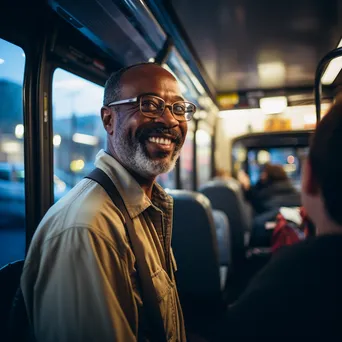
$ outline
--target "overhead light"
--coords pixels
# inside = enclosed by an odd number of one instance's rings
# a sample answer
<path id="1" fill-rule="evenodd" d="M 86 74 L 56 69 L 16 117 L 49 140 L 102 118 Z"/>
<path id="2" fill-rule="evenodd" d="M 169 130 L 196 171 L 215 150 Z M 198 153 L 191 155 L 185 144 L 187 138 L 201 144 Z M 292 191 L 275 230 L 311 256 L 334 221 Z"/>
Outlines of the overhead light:
<path id="1" fill-rule="evenodd" d="M 340 72 L 342 68 L 342 57 L 338 57 L 334 59 L 333 59 L 329 64 L 323 75 L 321 80 L 322 84 L 328 85 L 334 82 L 334 81 Z M 341 39 L 337 47 L 337 48 L 342 47 L 342 39 Z"/>
<path id="2" fill-rule="evenodd" d="M 2 64 L 6 61 L 5 60 L 0 58 L 0 64 Z"/>
<path id="3" fill-rule="evenodd" d="M 280 96 L 276 97 L 269 97 L 261 98 L 259 104 L 260 102 L 260 107 L 263 113 L 266 114 L 275 114 L 283 112 L 286 109 L 287 105 L 287 98 L 284 96 Z"/>
<path id="4" fill-rule="evenodd" d="M 281 81 L 285 79 L 286 73 L 285 65 L 281 62 L 271 62 L 269 63 L 262 63 L 258 65 L 258 74 L 262 82 L 270 82 Z"/>
<path id="5" fill-rule="evenodd" d="M 155 62 L 155 58 L 151 57 L 152 58 L 149 58 L 148 62 L 153 63 Z"/>
<path id="6" fill-rule="evenodd" d="M 77 133 L 75 133 L 72 138 L 72 139 L 74 142 L 83 144 L 90 145 L 94 146 L 98 144 L 99 139 L 95 136 L 83 134 Z"/>

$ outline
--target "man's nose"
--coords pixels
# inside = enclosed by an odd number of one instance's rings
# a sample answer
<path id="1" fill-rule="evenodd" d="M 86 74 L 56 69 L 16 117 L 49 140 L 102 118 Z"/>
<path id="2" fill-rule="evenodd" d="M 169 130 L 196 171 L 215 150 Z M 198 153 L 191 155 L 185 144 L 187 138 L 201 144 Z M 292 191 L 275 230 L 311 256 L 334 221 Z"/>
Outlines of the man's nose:
<path id="1" fill-rule="evenodd" d="M 156 119 L 155 118 L 155 122 L 163 122 L 166 126 L 171 128 L 179 125 L 179 121 L 175 118 L 172 112 L 172 108 L 170 105 L 167 105 L 166 107 L 165 105 L 165 109 L 162 115 Z"/>

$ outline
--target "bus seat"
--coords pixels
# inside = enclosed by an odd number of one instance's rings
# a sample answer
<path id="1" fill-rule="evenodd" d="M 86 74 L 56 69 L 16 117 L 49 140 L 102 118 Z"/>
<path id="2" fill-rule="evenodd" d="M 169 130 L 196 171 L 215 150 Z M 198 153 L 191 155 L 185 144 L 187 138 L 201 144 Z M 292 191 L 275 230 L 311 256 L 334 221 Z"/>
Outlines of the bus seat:
<path id="1" fill-rule="evenodd" d="M 223 211 L 219 210 L 212 210 L 215 225 L 217 241 L 218 245 L 219 265 L 222 266 L 227 266 L 231 265 L 231 255 L 230 240 L 229 221 L 227 215 Z"/>
<path id="2" fill-rule="evenodd" d="M 176 275 L 178 291 L 185 316 L 191 317 L 194 312 L 198 313 L 212 312 L 223 304 L 223 295 L 221 287 L 218 252 L 216 233 L 213 215 L 209 199 L 202 194 L 185 190 L 167 190 L 174 200 L 174 210 L 173 225 L 172 246 L 177 264 L 177 270 Z"/>
<path id="3" fill-rule="evenodd" d="M 230 179 L 228 180 L 214 180 L 207 183 L 200 188 L 200 192 L 209 198 L 211 204 L 214 209 L 223 211 L 227 215 L 229 222 L 231 234 L 231 243 L 232 263 L 234 268 L 238 269 L 241 264 L 245 261 L 245 233 L 250 231 L 250 218 L 247 216 L 251 213 L 246 208 L 241 187 L 238 181 L 234 179 Z"/>
<path id="4" fill-rule="evenodd" d="M 6 341 L 7 337 L 8 331 L 9 320 L 13 302 L 15 296 L 20 283 L 20 279 L 24 262 L 24 260 L 19 260 L 8 264 L 4 266 L 0 270 L 0 304 L 1 302 L 0 311 L 0 340 Z"/>

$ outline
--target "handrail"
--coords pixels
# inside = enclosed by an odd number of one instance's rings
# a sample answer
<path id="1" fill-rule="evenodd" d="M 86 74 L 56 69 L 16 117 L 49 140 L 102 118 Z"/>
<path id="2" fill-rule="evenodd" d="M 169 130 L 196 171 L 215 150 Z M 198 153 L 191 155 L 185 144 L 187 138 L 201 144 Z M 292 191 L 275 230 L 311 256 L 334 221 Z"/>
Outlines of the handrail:
<path id="1" fill-rule="evenodd" d="M 161 65 L 165 63 L 166 63 L 167 60 L 172 48 L 174 45 L 173 38 L 169 35 L 167 35 L 167 39 L 166 39 L 162 48 L 158 53 L 156 57 L 155 58 L 155 63 L 157 63 Z"/>
<path id="2" fill-rule="evenodd" d="M 342 47 L 335 49 L 331 51 L 322 58 L 318 64 L 317 69 L 316 67 L 315 82 L 315 94 L 316 116 L 316 125 L 320 122 L 321 116 L 321 102 L 322 88 L 321 79 L 323 74 L 327 67 L 329 62 L 333 59 L 337 57 L 342 56 Z"/>

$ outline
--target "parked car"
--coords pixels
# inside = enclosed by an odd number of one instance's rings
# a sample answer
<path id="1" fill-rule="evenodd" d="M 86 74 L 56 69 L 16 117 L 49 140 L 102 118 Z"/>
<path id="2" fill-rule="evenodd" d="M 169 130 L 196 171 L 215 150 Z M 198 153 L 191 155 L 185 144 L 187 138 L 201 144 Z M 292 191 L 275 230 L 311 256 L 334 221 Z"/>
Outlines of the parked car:
<path id="1" fill-rule="evenodd" d="M 17 164 L 0 162 L 0 229 L 4 228 L 7 229 L 23 229 L 25 225 L 25 203 L 24 168 L 22 164 Z M 54 174 L 54 189 L 55 201 L 59 200 L 62 197 L 70 190 L 70 187 L 58 177 Z"/>

